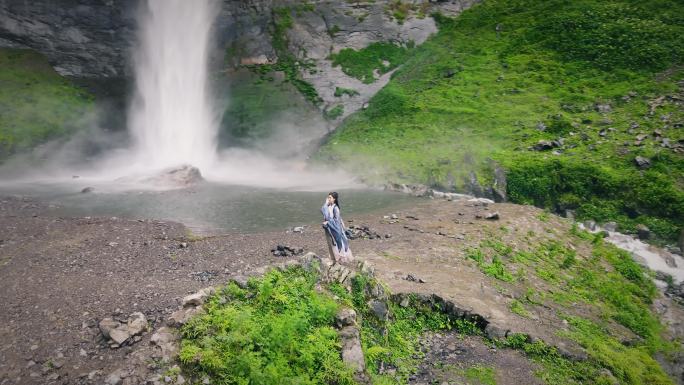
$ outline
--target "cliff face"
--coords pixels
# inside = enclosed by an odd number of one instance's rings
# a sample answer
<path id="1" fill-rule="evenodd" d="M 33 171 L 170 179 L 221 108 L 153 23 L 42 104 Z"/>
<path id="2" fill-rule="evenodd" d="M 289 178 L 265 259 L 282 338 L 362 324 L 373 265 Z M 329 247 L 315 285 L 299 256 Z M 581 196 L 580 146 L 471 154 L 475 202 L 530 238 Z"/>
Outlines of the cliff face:
<path id="1" fill-rule="evenodd" d="M 41 0 L 36 1 L 18 0 L 0 0 L 0 47 L 29 48 L 44 54 L 58 73 L 67 76 L 96 78 L 103 77 L 115 77 L 124 75 L 128 49 L 135 36 L 135 14 L 137 10 L 137 0 L 61 0 L 57 1 Z"/>
<path id="2" fill-rule="evenodd" d="M 389 80 L 390 72 L 367 84 L 348 76 L 338 67 L 333 67 L 328 56 L 345 48 L 361 49 L 375 42 L 412 43 L 421 44 L 438 28 L 429 13 L 435 11 L 455 15 L 479 0 L 432 1 L 418 0 L 402 2 L 422 12 L 409 12 L 399 19 L 390 7 L 396 1 L 312 1 L 304 4 L 300 1 L 246 0 L 222 0 L 216 20 L 216 57 L 223 59 L 228 49 L 231 53 L 227 65 L 232 66 L 276 63 L 279 58 L 272 41 L 278 16 L 284 8 L 291 13 L 292 22 L 285 32 L 286 50 L 297 58 L 311 63 L 307 71 L 301 69 L 301 77 L 315 88 L 322 101 L 321 108 L 325 110 L 334 105 L 344 105 L 344 116 L 363 106 Z M 130 75 L 129 61 L 130 51 L 135 43 L 136 15 L 141 5 L 141 0 L 0 0 L 0 47 L 29 48 L 44 54 L 57 72 L 65 76 L 95 79 L 125 77 Z M 348 95 L 342 100 L 334 95 L 336 87 L 354 89 L 358 95 Z"/>

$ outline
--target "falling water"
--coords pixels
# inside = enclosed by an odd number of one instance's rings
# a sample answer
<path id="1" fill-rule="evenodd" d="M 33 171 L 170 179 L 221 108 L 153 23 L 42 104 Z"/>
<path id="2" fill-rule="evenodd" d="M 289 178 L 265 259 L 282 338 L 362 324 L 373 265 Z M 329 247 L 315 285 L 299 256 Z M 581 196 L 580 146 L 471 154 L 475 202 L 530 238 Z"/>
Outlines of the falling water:
<path id="1" fill-rule="evenodd" d="M 191 164 L 201 169 L 210 168 L 216 157 L 217 120 L 208 82 L 208 58 L 211 30 L 216 11 L 212 0 L 148 0 L 139 20 L 139 43 L 134 57 L 135 77 L 137 88 L 129 113 L 129 124 L 133 137 L 138 166 L 147 169 L 157 169 L 176 166 L 180 164 Z"/>

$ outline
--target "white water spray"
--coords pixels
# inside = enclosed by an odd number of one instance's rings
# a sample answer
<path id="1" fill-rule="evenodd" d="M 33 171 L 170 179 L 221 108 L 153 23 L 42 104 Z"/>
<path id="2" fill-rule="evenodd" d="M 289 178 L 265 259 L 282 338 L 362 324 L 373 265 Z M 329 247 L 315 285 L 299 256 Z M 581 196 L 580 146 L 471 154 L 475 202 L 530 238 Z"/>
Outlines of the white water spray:
<path id="1" fill-rule="evenodd" d="M 147 8 L 142 12 L 139 22 L 139 43 L 134 59 L 137 91 L 129 112 L 129 127 L 133 136 L 137 167 L 150 170 L 172 167 L 182 164 L 191 164 L 203 170 L 210 168 L 215 160 L 217 148 L 217 117 L 212 102 L 208 80 L 208 54 L 213 20 L 216 14 L 213 0 L 146 0 Z"/>

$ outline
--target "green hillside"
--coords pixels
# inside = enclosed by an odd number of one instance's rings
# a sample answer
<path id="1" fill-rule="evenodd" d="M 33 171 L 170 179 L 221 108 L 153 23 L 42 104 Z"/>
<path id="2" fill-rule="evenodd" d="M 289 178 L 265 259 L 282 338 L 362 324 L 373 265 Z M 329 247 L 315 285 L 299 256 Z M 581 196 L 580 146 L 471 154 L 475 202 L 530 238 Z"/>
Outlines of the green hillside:
<path id="1" fill-rule="evenodd" d="M 623 230 L 632 231 L 639 222 L 646 225 L 661 238 L 674 239 L 684 224 L 684 144 L 678 140 L 684 140 L 684 38 L 684 4 L 680 1 L 575 1 L 487 0 L 453 19 L 435 15 L 441 31 L 424 44 L 411 50 L 404 65 L 396 71 L 390 83 L 370 101 L 368 108 L 348 118 L 319 152 L 319 159 L 335 162 L 375 183 L 396 182 L 424 183 L 443 190 L 465 191 L 473 171 L 482 185 L 492 184 L 492 166 L 498 162 L 507 172 L 509 200 L 521 203 L 531 203 L 558 211 L 574 210 L 579 217 L 602 221 L 617 220 Z M 541 140 L 556 141 L 549 149 L 538 151 L 531 149 Z M 638 168 L 634 159 L 638 156 L 650 159 L 650 167 Z M 357 63 L 362 63 L 363 50 L 352 55 Z M 376 46 L 367 56 L 378 56 Z M 354 67 L 355 74 L 368 72 Z"/>
<path id="2" fill-rule="evenodd" d="M 0 161 L 11 154 L 34 147 L 48 140 L 67 135 L 74 132 L 78 128 L 78 124 L 92 105 L 91 97 L 55 72 L 44 57 L 32 51 L 26 50 L 0 49 L 0 122 Z"/>

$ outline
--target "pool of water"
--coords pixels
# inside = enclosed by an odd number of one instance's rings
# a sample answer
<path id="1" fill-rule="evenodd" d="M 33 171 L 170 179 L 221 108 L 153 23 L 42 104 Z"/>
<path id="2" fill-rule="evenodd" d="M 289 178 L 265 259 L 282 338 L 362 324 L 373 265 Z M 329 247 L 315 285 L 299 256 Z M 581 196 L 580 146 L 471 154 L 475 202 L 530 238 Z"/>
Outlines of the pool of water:
<path id="1" fill-rule="evenodd" d="M 83 187 L 77 183 L 24 183 L 22 184 L 0 185 L 0 195 L 26 195 L 35 197 L 51 205 L 50 214 L 58 216 L 113 216 L 125 218 L 147 218 L 181 222 L 197 233 L 205 234 L 236 231 L 243 232 L 253 232 L 291 228 L 297 226 L 317 224 L 321 221 L 320 210 L 328 191 L 301 191 L 206 183 L 184 189 L 161 191 L 139 190 L 120 191 L 96 187 L 93 192 L 81 193 Z M 403 194 L 370 189 L 348 189 L 339 191 L 343 217 L 381 210 L 389 211 L 415 203 L 417 199 Z"/>

